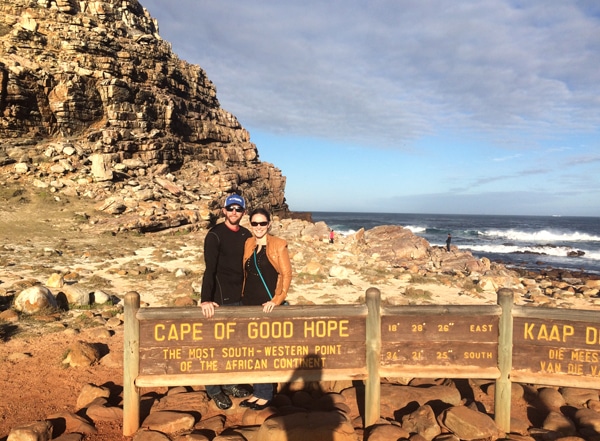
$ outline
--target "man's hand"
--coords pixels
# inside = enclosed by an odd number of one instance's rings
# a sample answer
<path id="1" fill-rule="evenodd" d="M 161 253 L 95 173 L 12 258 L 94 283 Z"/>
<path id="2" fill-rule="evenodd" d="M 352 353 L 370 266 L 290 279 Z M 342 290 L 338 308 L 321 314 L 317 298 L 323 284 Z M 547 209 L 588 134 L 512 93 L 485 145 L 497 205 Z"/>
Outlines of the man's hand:
<path id="1" fill-rule="evenodd" d="M 219 307 L 219 304 L 218 304 L 214 302 L 208 301 L 206 302 L 201 302 L 199 306 L 201 307 L 203 315 L 207 318 L 211 318 L 214 314 L 215 308 Z"/>

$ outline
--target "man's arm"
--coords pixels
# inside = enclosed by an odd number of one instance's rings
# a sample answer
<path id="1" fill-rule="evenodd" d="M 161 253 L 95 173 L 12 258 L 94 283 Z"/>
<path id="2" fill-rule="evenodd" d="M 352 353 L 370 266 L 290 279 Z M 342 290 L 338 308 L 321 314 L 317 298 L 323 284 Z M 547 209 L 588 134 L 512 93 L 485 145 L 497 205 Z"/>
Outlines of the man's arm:
<path id="1" fill-rule="evenodd" d="M 213 301 L 215 285 L 216 274 L 219 256 L 219 243 L 220 243 L 218 235 L 214 232 L 209 231 L 205 237 L 204 248 L 205 271 L 203 277 L 201 292 L 200 306 L 205 317 L 212 317 L 214 314 L 214 308 L 220 306 Z"/>

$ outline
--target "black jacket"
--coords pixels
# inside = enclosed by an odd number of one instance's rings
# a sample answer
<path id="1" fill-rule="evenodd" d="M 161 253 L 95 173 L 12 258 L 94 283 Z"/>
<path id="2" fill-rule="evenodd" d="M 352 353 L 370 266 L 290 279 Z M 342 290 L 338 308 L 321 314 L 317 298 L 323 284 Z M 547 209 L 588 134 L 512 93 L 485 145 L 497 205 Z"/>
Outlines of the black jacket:
<path id="1" fill-rule="evenodd" d="M 237 232 L 230 230 L 223 222 L 210 229 L 206 236 L 204 244 L 204 258 L 206 267 L 201 288 L 201 302 L 212 301 L 222 305 L 236 303 L 241 301 L 243 278 L 243 270 L 242 263 L 245 240 L 252 236 L 249 230 L 241 226 Z"/>

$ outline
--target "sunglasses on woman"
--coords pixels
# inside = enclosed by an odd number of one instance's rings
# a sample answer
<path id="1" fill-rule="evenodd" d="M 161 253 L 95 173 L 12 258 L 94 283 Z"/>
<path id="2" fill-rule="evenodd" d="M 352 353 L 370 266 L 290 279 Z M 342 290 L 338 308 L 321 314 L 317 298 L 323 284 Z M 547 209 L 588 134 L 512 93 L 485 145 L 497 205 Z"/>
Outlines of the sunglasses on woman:
<path id="1" fill-rule="evenodd" d="M 251 223 L 250 221 L 251 226 L 256 227 L 256 226 L 260 226 L 262 227 L 267 226 L 269 222 L 268 221 L 256 222 L 252 221 Z"/>
<path id="2" fill-rule="evenodd" d="M 244 212 L 244 209 L 240 207 L 239 207 L 229 206 L 231 207 L 227 207 L 224 209 L 228 212 L 230 212 L 237 211 L 235 212 L 240 213 Z"/>

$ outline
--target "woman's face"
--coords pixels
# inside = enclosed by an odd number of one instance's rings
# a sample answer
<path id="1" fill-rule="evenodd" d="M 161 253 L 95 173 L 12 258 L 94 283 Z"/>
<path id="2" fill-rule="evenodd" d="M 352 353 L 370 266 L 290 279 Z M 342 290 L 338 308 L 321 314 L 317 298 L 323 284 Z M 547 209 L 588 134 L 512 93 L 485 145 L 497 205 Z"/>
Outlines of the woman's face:
<path id="1" fill-rule="evenodd" d="M 251 228 L 253 233 L 256 238 L 260 239 L 266 235 L 270 226 L 270 222 L 267 219 L 265 215 L 256 213 L 250 220 Z"/>

